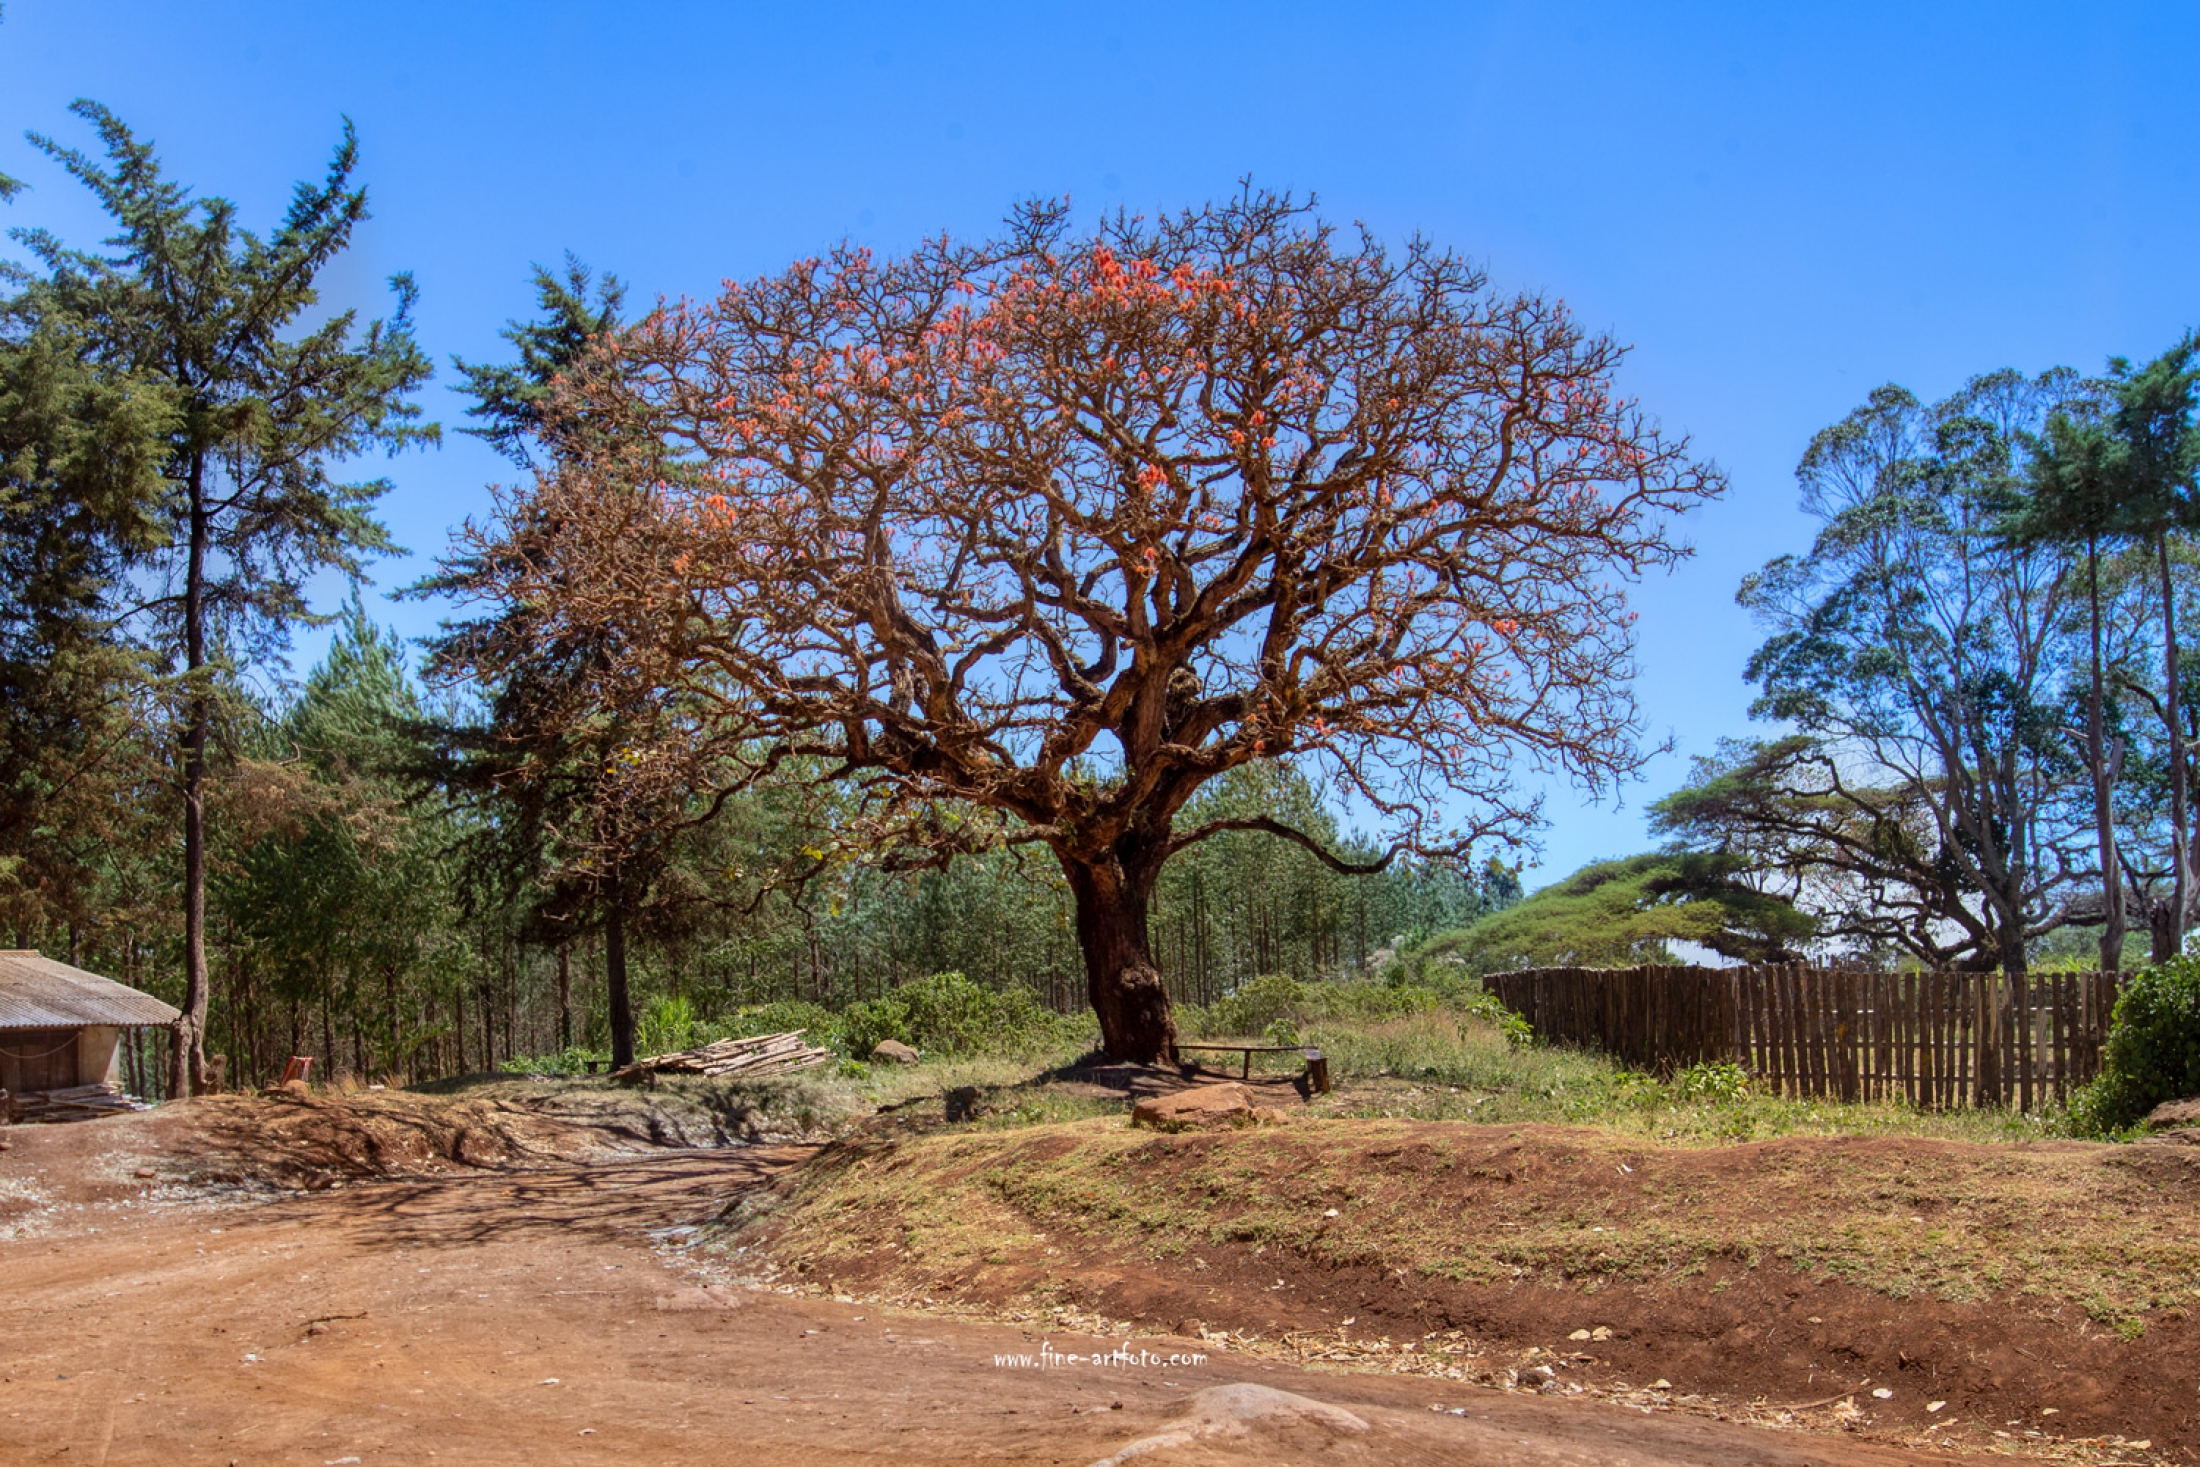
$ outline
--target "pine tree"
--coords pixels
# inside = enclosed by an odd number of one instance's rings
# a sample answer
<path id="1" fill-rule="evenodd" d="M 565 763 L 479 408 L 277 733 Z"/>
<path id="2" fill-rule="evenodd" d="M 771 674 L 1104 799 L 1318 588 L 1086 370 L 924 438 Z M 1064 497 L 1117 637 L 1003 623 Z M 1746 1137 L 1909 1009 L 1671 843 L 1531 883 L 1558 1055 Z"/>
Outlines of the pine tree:
<path id="1" fill-rule="evenodd" d="M 265 238 L 241 226 L 231 201 L 198 197 L 165 175 L 152 148 L 103 106 L 80 100 L 73 109 L 101 138 L 103 159 L 35 134 L 32 141 L 89 188 L 116 226 L 105 255 L 75 251 L 41 230 L 22 236 L 50 274 L 42 288 L 91 343 L 90 361 L 157 387 L 173 415 L 158 438 L 163 484 L 160 544 L 142 558 L 145 597 L 132 623 L 171 681 L 167 741 L 179 779 L 183 831 L 184 1018 L 175 1031 L 173 1094 L 206 1085 L 204 1034 L 209 1001 L 205 932 L 208 749 L 229 659 L 277 662 L 293 628 L 318 621 L 305 599 L 308 581 L 324 570 L 358 578 L 368 557 L 394 549 L 372 510 L 388 480 L 339 481 L 336 466 L 374 447 L 391 451 L 436 438 L 411 397 L 433 370 L 413 338 L 410 314 L 417 292 L 409 276 L 391 277 L 397 305 L 390 319 L 361 326 L 354 310 L 316 317 L 320 278 L 367 216 L 366 193 L 353 183 L 358 148 L 348 120 L 323 181 L 298 185 L 286 216 Z"/>
<path id="2" fill-rule="evenodd" d="M 21 939 L 58 925 L 74 936 L 97 915 L 100 870 L 119 847 L 136 843 L 124 830 L 137 805 L 117 792 L 148 773 L 137 724 L 136 662 L 116 638 L 108 603 L 130 557 L 157 543 L 158 441 L 173 417 L 158 385 L 102 370 L 88 360 L 87 341 L 35 281 L 0 303 L 0 704 L 10 711 L 0 730 L 0 911 Z"/>
<path id="3" fill-rule="evenodd" d="M 627 971 L 631 918 L 660 864 L 661 843 L 630 827 L 631 810 L 618 808 L 619 777 L 635 741 L 634 711 L 608 711 L 591 696 L 590 669 L 614 650 L 599 644 L 545 637 L 528 608 L 506 606 L 486 616 L 451 623 L 431 645 L 430 674 L 474 681 L 486 688 L 486 722 L 445 727 L 431 736 L 443 748 L 434 772 L 448 791 L 486 814 L 473 826 L 469 866 L 475 888 L 522 907 L 528 933 L 562 948 L 591 926 L 603 936 L 613 1060 L 621 1066 L 633 1061 L 635 1024 Z M 517 349 L 517 361 L 483 366 L 454 359 L 479 426 L 466 429 L 523 469 L 558 461 L 582 423 L 546 420 L 543 410 L 555 380 L 599 338 L 619 328 L 625 286 L 613 275 L 597 280 L 589 268 L 568 253 L 562 278 L 537 265 L 531 274 L 539 316 L 509 322 L 500 335 Z M 493 580 L 490 568 L 461 555 L 412 591 L 467 599 Z"/>

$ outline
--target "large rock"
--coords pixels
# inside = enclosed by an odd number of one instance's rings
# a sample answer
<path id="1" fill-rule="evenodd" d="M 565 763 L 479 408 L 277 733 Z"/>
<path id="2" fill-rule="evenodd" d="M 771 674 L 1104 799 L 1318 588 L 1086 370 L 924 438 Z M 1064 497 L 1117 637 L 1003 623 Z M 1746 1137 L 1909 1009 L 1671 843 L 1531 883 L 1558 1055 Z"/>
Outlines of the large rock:
<path id="1" fill-rule="evenodd" d="M 901 1064 L 913 1064 L 919 1061 L 919 1051 L 898 1041 L 887 1039 L 879 1042 L 872 1050 L 870 1058 L 877 1061 L 888 1061 Z"/>
<path id="2" fill-rule="evenodd" d="M 2142 1124 L 2149 1130 L 2163 1130 L 2200 1125 L 2200 1096 L 2163 1102 L 2149 1113 Z"/>
<path id="3" fill-rule="evenodd" d="M 1132 1124 L 1168 1130 L 1254 1124 L 1268 1113 L 1255 1105 L 1253 1094 L 1244 1084 L 1232 1082 L 1198 1086 L 1137 1101 L 1132 1113 Z"/>

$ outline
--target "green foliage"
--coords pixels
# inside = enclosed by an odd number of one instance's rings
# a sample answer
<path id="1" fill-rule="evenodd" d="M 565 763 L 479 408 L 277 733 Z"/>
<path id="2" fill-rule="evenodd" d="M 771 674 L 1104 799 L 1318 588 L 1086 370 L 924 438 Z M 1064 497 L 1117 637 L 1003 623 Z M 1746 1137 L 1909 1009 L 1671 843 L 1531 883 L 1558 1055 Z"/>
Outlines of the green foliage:
<path id="1" fill-rule="evenodd" d="M 1795 726 L 1824 746 L 1824 768 L 1806 788 L 1838 812 L 1849 804 L 1847 774 L 1878 784 L 1858 813 L 1874 834 L 1905 836 L 1886 855 L 1839 840 L 1788 847 L 1801 859 L 1779 873 L 1793 886 L 1880 885 L 1894 898 L 1851 908 L 1897 907 L 1896 919 L 1863 930 L 1938 965 L 1969 957 L 2016 963 L 2024 933 L 2057 908 L 2065 863 L 2031 856 L 2082 817 L 2070 809 L 2069 747 L 2061 702 L 2069 625 L 2070 551 L 2052 543 L 2018 544 L 1999 532 L 2009 497 L 2026 479 L 2046 419 L 2084 388 L 2067 368 L 2030 378 L 2009 369 L 1980 375 L 1936 404 L 1889 384 L 1814 439 L 1796 470 L 1805 510 L 1821 524 L 1808 553 L 1781 555 L 1744 580 L 1737 597 L 1769 630 L 1744 672 L 1762 690 L 1750 714 Z M 1791 826 L 1776 819 L 1742 831 L 1752 845 L 1788 846 Z"/>
<path id="2" fill-rule="evenodd" d="M 561 1051 L 538 1055 L 516 1055 L 501 1061 L 497 1068 L 503 1073 L 577 1076 L 590 1073 L 591 1064 L 599 1074 L 607 1067 L 608 1057 L 604 1051 L 574 1046 Z"/>
<path id="3" fill-rule="evenodd" d="M 1664 852 L 1592 863 L 1561 881 L 1432 945 L 1479 973 L 1538 966 L 1615 966 L 1672 961 L 1668 943 L 1687 940 L 1736 957 L 1766 958 L 1786 952 L 1786 944 L 1809 936 L 1813 921 L 1784 900 L 1750 888 L 1736 860 L 1703 852 Z"/>
<path id="4" fill-rule="evenodd" d="M 732 1017 L 712 1026 L 712 1038 L 738 1038 L 769 1034 L 800 1031 L 814 1044 L 826 1045 L 838 1043 L 842 1022 L 840 1015 L 816 1003 L 803 1000 L 780 1000 L 771 1003 L 744 1008 Z"/>
<path id="5" fill-rule="evenodd" d="M 357 579 L 370 558 L 395 549 L 373 511 L 389 480 L 339 478 L 371 453 L 435 440 L 413 397 L 432 372 L 412 333 L 416 286 L 406 274 L 389 278 L 395 306 L 388 319 L 362 324 L 356 311 L 323 307 L 324 278 L 367 216 L 366 194 L 356 183 L 357 143 L 347 122 L 323 179 L 294 188 L 288 212 L 264 235 L 244 227 L 231 200 L 197 193 L 165 174 L 153 149 L 103 106 L 80 100 L 70 109 L 98 134 L 101 157 L 32 134 L 32 141 L 87 189 L 113 226 L 97 252 L 71 248 L 45 229 L 17 235 L 43 270 L 24 296 L 42 331 L 69 337 L 110 394 L 141 395 L 162 410 L 111 418 L 129 424 L 120 462 L 157 465 L 162 491 L 145 506 L 158 531 L 133 545 L 104 602 L 103 641 L 141 653 L 140 670 L 160 680 L 141 689 L 142 747 L 157 748 L 178 788 L 182 863 L 174 888 L 184 925 L 184 998 L 178 1052 L 204 1080 L 203 1040 L 211 996 L 203 913 L 208 878 L 206 813 L 220 723 L 252 720 L 241 664 L 278 662 L 295 627 L 323 622 L 308 601 L 309 584 L 324 573 Z"/>
<path id="6" fill-rule="evenodd" d="M 616 276 L 606 275 L 598 282 L 589 268 L 568 251 L 562 278 L 537 264 L 530 275 L 541 315 L 534 321 L 510 321 L 499 335 L 518 350 L 517 362 L 487 365 L 453 361 L 464 382 L 461 391 L 475 400 L 466 412 L 483 426 L 463 430 L 482 439 L 521 468 L 532 468 L 545 428 L 543 409 L 554 379 L 581 358 L 594 339 L 618 328 L 626 289 Z"/>
<path id="7" fill-rule="evenodd" d="M 1740 1065 L 1730 1061 L 1717 1062 L 1700 1062 L 1675 1074 L 1669 1083 L 1674 1098 L 1684 1103 L 1707 1102 L 1724 1104 L 1745 1101 L 1751 1093 L 1751 1077 Z"/>
<path id="8" fill-rule="evenodd" d="M 986 1053 L 1000 1054 L 1034 1050 L 1089 1036 L 1089 1027 L 1082 1018 L 1070 1018 L 1047 1011 L 1026 991 L 1019 988 L 993 989 L 974 982 L 961 973 L 949 971 L 907 984 L 877 999 L 850 1004 L 842 1016 L 841 1045 L 851 1057 L 866 1058 L 878 1043 L 889 1038 L 909 1045 L 930 1056 L 957 1057 Z"/>
<path id="9" fill-rule="evenodd" d="M 1374 952 L 1402 938 L 1411 943 L 1440 930 L 1458 927 L 1519 898 L 1518 873 L 1495 858 L 1472 870 L 1451 862 L 1399 858 L 1374 876 L 1341 876 L 1301 846 L 1258 831 L 1217 835 L 1176 855 L 1164 869 L 1155 896 L 1151 929 L 1154 948 L 1168 974 L 1173 997 L 1205 1005 L 1261 974 L 1285 973 L 1305 981 L 1355 970 Z M 1221 818 L 1268 816 L 1285 821 L 1353 860 L 1371 861 L 1382 853 L 1343 830 L 1309 778 L 1286 764 L 1261 762 L 1235 768 L 1204 787 L 1178 820 L 1180 829 Z"/>
<path id="10" fill-rule="evenodd" d="M 698 1041 L 698 1027 L 692 1003 L 684 996 L 659 995 L 648 1004 L 638 1019 L 636 1043 L 638 1054 L 643 1056 L 682 1051 L 695 1046 Z"/>
<path id="11" fill-rule="evenodd" d="M 1439 1027 L 1452 1026 L 1494 1038 L 1508 1049 L 1525 1049 L 1533 1044 L 1533 1033 L 1523 1020 L 1468 978 L 1453 978 L 1442 987 L 1403 981 L 1301 983 L 1285 975 L 1265 974 L 1209 1006 L 1179 1005 L 1176 1016 L 1184 1038 L 1243 1040 L 1257 1037 L 1262 1042 L 1280 1044 L 1329 1044 L 1342 1037 L 1429 1015 Z M 1357 1047 L 1359 1039 L 1347 1037 L 1345 1043 Z"/>
<path id="12" fill-rule="evenodd" d="M 1249 1036 L 1259 1034 L 1270 1026 L 1303 1011 L 1310 987 L 1282 974 L 1267 974 L 1252 979 L 1206 1008 L 1202 1017 L 1204 1034 L 1216 1036 Z"/>
<path id="13" fill-rule="evenodd" d="M 1496 1030 L 1511 1049 L 1526 1049 L 1534 1044 L 1533 1028 L 1524 1017 L 1506 1007 L 1495 995 L 1480 990 L 1454 1001 L 1463 1017 L 1481 1021 Z"/>
<path id="14" fill-rule="evenodd" d="M 2154 1107 L 2166 1101 L 2200 1095 L 2200 957 L 2177 957 L 2143 970 L 2129 978 L 2118 999 L 2098 1078 L 2077 1097 L 2072 1107 L 2073 1127 L 2101 1135 L 2134 1126 Z"/>

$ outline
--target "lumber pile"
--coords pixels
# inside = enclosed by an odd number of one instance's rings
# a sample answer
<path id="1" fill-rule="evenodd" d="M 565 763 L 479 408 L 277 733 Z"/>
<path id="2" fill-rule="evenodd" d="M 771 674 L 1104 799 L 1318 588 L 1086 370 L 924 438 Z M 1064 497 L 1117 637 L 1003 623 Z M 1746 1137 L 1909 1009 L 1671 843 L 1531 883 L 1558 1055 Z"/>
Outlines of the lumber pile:
<path id="1" fill-rule="evenodd" d="M 18 1093 L 12 1097 L 14 1120 L 20 1124 L 69 1122 L 151 1109 L 149 1105 L 123 1091 L 120 1086 L 108 1082 L 51 1091 Z"/>
<path id="2" fill-rule="evenodd" d="M 697 1074 L 710 1077 L 737 1075 L 747 1078 L 784 1074 L 814 1067 L 832 1059 L 832 1050 L 810 1046 L 803 1041 L 804 1030 L 784 1033 L 723 1040 L 684 1051 L 645 1058 L 614 1073 L 614 1078 L 634 1078 L 644 1075 L 669 1074 Z"/>

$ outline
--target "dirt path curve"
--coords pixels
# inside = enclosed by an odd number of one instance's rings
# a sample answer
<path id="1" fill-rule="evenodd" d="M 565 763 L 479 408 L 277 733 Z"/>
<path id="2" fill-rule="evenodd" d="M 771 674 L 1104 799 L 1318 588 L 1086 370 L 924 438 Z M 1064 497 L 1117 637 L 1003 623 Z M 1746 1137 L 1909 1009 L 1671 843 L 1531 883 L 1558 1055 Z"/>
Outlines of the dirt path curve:
<path id="1" fill-rule="evenodd" d="M 1109 1458 L 1148 1467 L 1260 1463 L 1717 1464 L 1848 1467 L 1941 1460 L 1814 1438 L 1398 1378 L 1317 1375 L 1216 1354 L 1199 1366 L 1002 1367 L 995 1357 L 1036 1353 L 1042 1337 L 1026 1330 L 755 1291 L 697 1287 L 652 1252 L 650 1232 L 693 1222 L 802 1152 L 762 1148 L 657 1154 L 601 1165 L 368 1184 L 268 1203 L 165 1211 L 107 1207 L 0 1246 L 0 1464 L 297 1466 L 459 1464 L 971 1463 L 1091 1464 Z M 1086 1355 L 1121 1343 L 1047 1336 L 1058 1355 Z M 1326 1412 L 1257 1390 L 1214 1391 L 1244 1381 L 1342 1407 Z"/>

